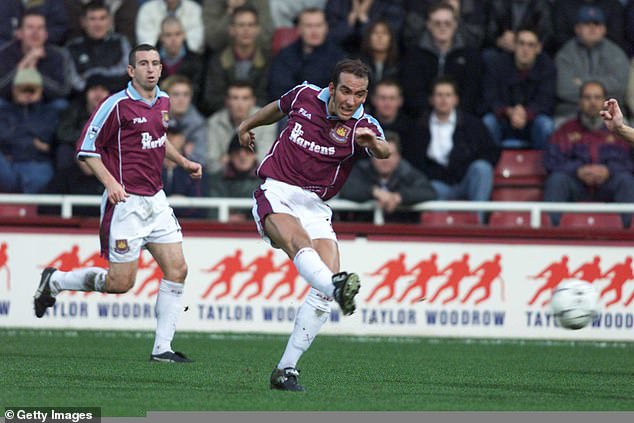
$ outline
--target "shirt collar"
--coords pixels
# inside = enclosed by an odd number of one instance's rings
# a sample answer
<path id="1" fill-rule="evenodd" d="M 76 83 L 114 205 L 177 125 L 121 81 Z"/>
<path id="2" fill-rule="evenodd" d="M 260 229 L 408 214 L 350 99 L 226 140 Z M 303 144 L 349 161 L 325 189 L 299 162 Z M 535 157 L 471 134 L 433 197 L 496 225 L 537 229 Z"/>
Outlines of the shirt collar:
<path id="1" fill-rule="evenodd" d="M 166 96 L 168 95 L 165 92 L 161 91 L 158 85 L 156 86 L 155 95 L 154 99 L 150 102 L 141 96 L 132 84 L 132 81 L 130 81 L 126 90 L 129 97 L 134 100 L 138 101 L 142 101 L 151 106 L 155 104 L 159 97 Z"/>
<path id="2" fill-rule="evenodd" d="M 329 89 L 326 87 L 321 90 L 317 96 L 319 99 L 325 103 L 326 111 L 326 115 L 327 119 L 340 119 L 335 115 L 330 115 L 328 109 L 328 104 L 330 97 Z M 364 109 L 362 105 L 360 105 L 352 116 L 352 118 L 356 119 L 360 119 L 364 113 Z"/>
<path id="3" fill-rule="evenodd" d="M 455 108 L 451 113 L 449 117 L 448 121 L 444 122 L 439 121 L 435 112 L 431 112 L 430 120 L 431 124 L 438 125 L 447 124 L 452 125 L 452 126 L 456 124 L 457 114 Z"/>

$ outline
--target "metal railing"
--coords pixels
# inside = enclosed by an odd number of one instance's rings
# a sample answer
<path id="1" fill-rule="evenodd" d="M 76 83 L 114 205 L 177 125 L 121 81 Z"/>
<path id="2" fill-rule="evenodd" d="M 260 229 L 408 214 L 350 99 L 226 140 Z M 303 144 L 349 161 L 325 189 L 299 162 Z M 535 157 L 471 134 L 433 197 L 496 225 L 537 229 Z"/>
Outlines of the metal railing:
<path id="1" fill-rule="evenodd" d="M 561 203 L 539 202 L 481 202 L 459 201 L 429 201 L 401 209 L 407 211 L 450 211 L 475 212 L 482 211 L 486 212 L 501 211 L 528 212 L 530 216 L 530 227 L 538 229 L 541 225 L 541 214 L 545 212 L 587 213 L 634 213 L 634 204 L 612 203 Z M 0 204 L 48 205 L 61 207 L 61 218 L 73 218 L 73 206 L 93 206 L 98 207 L 101 203 L 101 196 L 69 195 L 50 195 L 0 194 Z M 218 221 L 228 223 L 231 210 L 248 210 L 252 208 L 254 201 L 250 198 L 204 198 L 170 197 L 168 199 L 172 207 L 216 209 L 218 213 Z M 327 202 L 334 211 L 367 211 L 373 213 L 373 222 L 377 225 L 384 225 L 385 217 L 381 208 L 373 201 L 360 203 L 339 199 L 333 199 Z"/>

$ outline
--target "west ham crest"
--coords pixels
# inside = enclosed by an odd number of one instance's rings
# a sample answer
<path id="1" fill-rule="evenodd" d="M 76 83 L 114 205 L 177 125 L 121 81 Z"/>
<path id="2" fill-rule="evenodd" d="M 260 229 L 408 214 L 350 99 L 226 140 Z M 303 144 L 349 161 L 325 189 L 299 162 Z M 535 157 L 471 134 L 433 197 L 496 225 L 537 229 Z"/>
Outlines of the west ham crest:
<path id="1" fill-rule="evenodd" d="M 339 143 L 346 143 L 348 135 L 350 131 L 350 128 L 346 126 L 339 123 L 335 126 L 335 127 L 330 130 L 330 137 L 335 141 Z"/>

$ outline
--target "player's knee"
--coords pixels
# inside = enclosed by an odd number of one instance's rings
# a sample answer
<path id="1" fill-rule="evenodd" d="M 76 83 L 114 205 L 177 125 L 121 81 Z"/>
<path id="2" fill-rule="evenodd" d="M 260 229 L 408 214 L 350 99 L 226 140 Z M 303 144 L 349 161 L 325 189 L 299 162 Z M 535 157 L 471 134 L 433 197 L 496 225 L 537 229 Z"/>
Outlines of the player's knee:
<path id="1" fill-rule="evenodd" d="M 115 276 L 109 275 L 107 281 L 107 292 L 115 294 L 122 294 L 128 292 L 134 286 L 135 278 L 132 276 L 125 275 L 121 275 Z"/>
<path id="2" fill-rule="evenodd" d="M 176 282 L 184 283 L 188 273 L 188 268 L 187 264 L 183 261 L 183 262 L 173 266 L 165 273 L 165 279 Z"/>

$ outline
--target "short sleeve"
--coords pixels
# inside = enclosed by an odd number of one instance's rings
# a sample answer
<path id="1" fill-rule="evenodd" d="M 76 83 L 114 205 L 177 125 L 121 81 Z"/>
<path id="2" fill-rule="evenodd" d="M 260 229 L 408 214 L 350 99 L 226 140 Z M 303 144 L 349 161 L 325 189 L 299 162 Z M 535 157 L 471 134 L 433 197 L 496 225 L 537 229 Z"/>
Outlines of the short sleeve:
<path id="1" fill-rule="evenodd" d="M 285 114 L 289 114 L 293 103 L 300 94 L 302 90 L 308 87 L 308 84 L 301 84 L 296 86 L 282 95 L 278 101 L 278 106 L 279 110 Z"/>
<path id="2" fill-rule="evenodd" d="M 118 105 L 118 101 L 112 101 L 112 96 L 103 102 L 94 112 L 85 125 L 77 142 L 77 158 L 81 159 L 85 157 L 101 157 L 102 146 L 106 144 L 114 139 L 114 135 L 118 126 L 117 109 Z"/>

